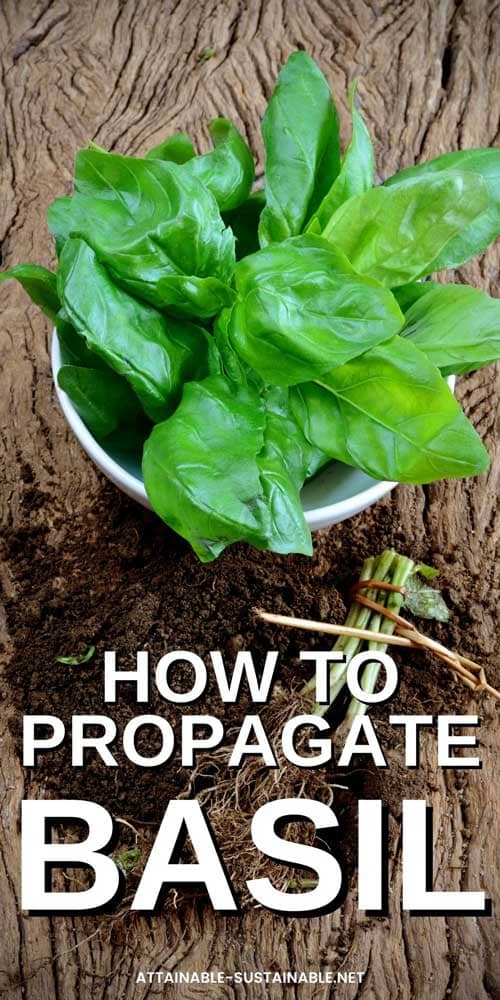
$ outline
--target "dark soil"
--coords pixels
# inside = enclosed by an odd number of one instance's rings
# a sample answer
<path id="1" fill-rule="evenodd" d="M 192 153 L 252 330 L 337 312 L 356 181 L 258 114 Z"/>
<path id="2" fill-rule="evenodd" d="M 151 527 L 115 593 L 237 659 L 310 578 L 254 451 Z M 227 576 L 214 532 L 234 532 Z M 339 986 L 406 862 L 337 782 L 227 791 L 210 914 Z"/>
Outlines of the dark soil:
<path id="1" fill-rule="evenodd" d="M 279 557 L 240 545 L 228 550 L 215 564 L 201 565 L 185 543 L 154 517 L 105 484 L 84 522 L 52 521 L 50 532 L 58 534 L 57 545 L 52 543 L 48 527 L 36 527 L 8 539 L 5 554 L 14 571 L 15 598 L 7 601 L 7 619 L 14 650 L 6 673 L 17 707 L 15 730 L 19 739 L 22 714 L 45 713 L 61 717 L 68 727 L 72 714 L 105 714 L 115 719 L 119 735 L 130 718 L 142 712 L 165 715 L 178 728 L 180 709 L 166 704 L 153 689 L 150 705 L 137 707 L 131 690 L 122 692 L 116 705 L 103 704 L 103 651 L 115 648 L 121 669 L 134 668 L 136 650 L 148 650 L 153 670 L 160 656 L 173 649 L 190 649 L 205 658 L 210 649 L 220 649 L 230 665 L 238 649 L 249 648 L 259 664 L 268 649 L 280 649 L 280 683 L 297 689 L 307 668 L 297 660 L 300 649 L 325 648 L 325 637 L 266 626 L 255 619 L 253 607 L 340 622 L 345 618 L 345 599 L 365 557 L 389 545 L 402 546 L 391 498 L 383 502 L 371 513 L 369 533 L 363 515 L 316 536 L 314 558 Z M 391 755 L 391 767 L 384 772 L 363 764 L 336 779 L 350 788 L 336 797 L 340 808 L 351 814 L 356 797 L 381 796 L 398 814 L 402 791 L 419 793 L 426 783 L 419 771 L 406 771 L 400 731 L 387 725 L 388 713 L 458 711 L 468 700 L 468 692 L 453 681 L 448 671 L 428 656 L 404 653 L 400 660 L 402 680 L 396 699 L 372 713 L 385 747 L 401 750 Z M 160 819 L 169 799 L 185 791 L 190 774 L 176 762 L 159 768 L 140 769 L 126 761 L 119 739 L 114 751 L 120 767 L 107 769 L 98 758 L 90 757 L 84 769 L 72 769 L 69 742 L 61 750 L 40 756 L 34 777 L 53 796 L 85 798 L 105 804 L 115 815 L 154 823 Z M 454 613 L 448 626 L 430 626 L 427 631 L 457 649 L 467 635 L 467 652 L 481 661 L 491 641 L 491 632 L 481 627 L 480 615 L 471 598 L 469 608 L 454 609 L 453 574 L 458 570 L 451 563 L 448 577 L 440 582 Z M 229 728 L 251 710 L 245 697 L 237 706 L 222 706 L 213 684 L 205 699 L 186 710 L 219 715 Z M 92 661 L 80 666 L 65 666 L 55 662 L 57 656 L 84 652 L 92 642 L 98 648 Z M 44 497 L 28 484 L 25 501 L 36 525 Z M 142 752 L 155 753 L 158 746 L 154 733 L 144 734 Z M 418 545 L 411 557 L 432 563 L 434 553 Z"/>

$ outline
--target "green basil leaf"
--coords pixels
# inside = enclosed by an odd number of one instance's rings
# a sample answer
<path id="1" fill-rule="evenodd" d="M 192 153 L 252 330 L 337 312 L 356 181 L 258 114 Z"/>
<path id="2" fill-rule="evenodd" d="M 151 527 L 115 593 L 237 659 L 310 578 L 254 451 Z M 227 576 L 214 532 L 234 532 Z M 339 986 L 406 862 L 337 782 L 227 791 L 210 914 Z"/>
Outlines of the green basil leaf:
<path id="1" fill-rule="evenodd" d="M 83 421 L 96 439 L 101 440 L 123 425 L 138 423 L 143 415 L 137 399 L 126 380 L 110 370 L 101 370 L 64 364 L 59 370 L 57 378 L 59 386 L 67 393 Z"/>
<path id="2" fill-rule="evenodd" d="M 110 370 L 104 360 L 90 350 L 86 343 L 84 336 L 76 330 L 69 320 L 66 310 L 62 308 L 56 318 L 57 335 L 59 343 L 62 364 L 82 368 L 89 368 L 101 370 Z"/>
<path id="3" fill-rule="evenodd" d="M 236 259 L 238 260 L 255 252 L 259 249 L 258 229 L 260 217 L 265 203 L 265 196 L 263 191 L 257 191 L 252 193 L 248 199 L 237 208 L 223 214 L 224 223 L 231 228 L 236 240 Z"/>
<path id="4" fill-rule="evenodd" d="M 187 172 L 203 183 L 212 193 L 221 211 L 228 211 L 234 209 L 249 197 L 255 174 L 255 164 L 251 153 L 246 143 L 238 131 L 227 119 L 219 118 L 210 123 L 209 130 L 215 149 L 209 153 L 190 159 L 185 168 Z"/>
<path id="5" fill-rule="evenodd" d="M 392 291 L 401 309 L 405 314 L 414 303 L 423 296 L 426 295 L 431 288 L 439 285 L 439 282 L 434 282 L 427 279 L 425 280 L 417 281 L 396 287 Z"/>
<path id="6" fill-rule="evenodd" d="M 252 155 L 246 143 L 234 125 L 226 119 L 218 118 L 209 123 L 209 131 L 215 149 L 197 157 L 194 147 L 186 134 L 180 133 L 167 139 L 148 153 L 147 158 L 166 160 L 186 165 L 186 172 L 195 177 L 213 194 L 221 211 L 233 210 L 247 199 L 250 193 L 255 173 L 255 166 Z"/>
<path id="7" fill-rule="evenodd" d="M 274 245 L 238 262 L 235 274 L 238 302 L 232 311 L 229 329 L 231 343 L 241 358 L 267 382 L 274 385 L 296 384 L 330 370 L 394 335 L 402 325 L 403 317 L 392 294 L 373 280 L 356 274 L 346 258 L 319 237 L 302 236 Z"/>
<path id="8" fill-rule="evenodd" d="M 83 338 L 72 326 L 64 309 L 62 309 L 57 286 L 57 275 L 38 265 L 22 264 L 0 274 L 0 281 L 11 278 L 15 278 L 29 295 L 34 303 L 40 307 L 56 326 L 63 364 L 102 369 L 106 367 L 104 363 L 88 349 Z"/>
<path id="9" fill-rule="evenodd" d="M 229 543 L 245 539 L 259 546 L 262 541 L 262 512 L 264 497 L 256 459 L 263 446 L 265 417 L 264 408 L 256 391 L 248 386 L 238 385 L 216 376 L 197 383 L 190 383 L 185 386 L 181 402 L 172 417 L 154 428 L 144 447 L 143 468 L 145 486 L 153 508 L 166 523 L 189 542 L 202 561 L 209 561 L 217 557 Z"/>
<path id="10" fill-rule="evenodd" d="M 323 236 L 347 256 L 358 272 L 370 275 L 389 287 L 404 284 L 433 271 L 436 258 L 444 249 L 449 241 L 460 233 L 486 209 L 488 198 L 485 182 L 477 175 L 448 170 L 442 173 L 434 173 L 396 185 L 377 187 L 344 203 L 332 217 L 323 231 Z"/>
<path id="11" fill-rule="evenodd" d="M 329 460 L 327 456 L 308 442 L 292 416 L 287 389 L 276 387 L 266 390 L 263 396 L 266 413 L 264 436 L 264 446 L 258 458 L 258 462 L 264 494 L 270 517 L 271 527 L 266 546 L 279 553 L 299 552 L 312 555 L 311 535 L 303 513 L 300 497 L 300 491 L 306 479 L 313 475 Z"/>
<path id="12" fill-rule="evenodd" d="M 260 219 L 259 233 L 262 246 L 299 234 L 337 176 L 340 162 L 338 116 L 326 80 L 312 59 L 304 52 L 294 52 L 281 71 L 262 123 L 262 132 L 266 153 L 265 206 Z"/>
<path id="13" fill-rule="evenodd" d="M 436 578 L 439 574 L 439 570 L 434 567 L 424 563 L 420 562 L 415 565 L 412 575 L 419 574 L 427 580 L 431 580 Z"/>
<path id="14" fill-rule="evenodd" d="M 70 235 L 80 236 L 93 247 L 99 260 L 106 265 L 114 281 L 131 293 L 162 309 L 181 315 L 209 318 L 232 301 L 233 294 L 229 286 L 234 267 L 234 237 L 223 222 L 213 195 L 183 167 L 171 162 L 122 156 L 88 148 L 77 155 L 75 179 L 76 193 L 70 198 L 57 199 L 48 209 L 49 226 L 59 250 Z"/>
<path id="15" fill-rule="evenodd" d="M 386 181 L 384 186 L 396 186 L 410 179 L 423 178 L 440 171 L 457 170 L 481 177 L 486 185 L 488 196 L 488 201 L 482 213 L 471 222 L 442 248 L 433 262 L 431 270 L 435 271 L 445 268 L 456 268 L 477 254 L 483 252 L 500 234 L 500 148 L 480 148 L 444 154 L 425 163 L 404 169 Z"/>
<path id="16" fill-rule="evenodd" d="M 0 273 L 0 281 L 12 278 L 19 282 L 35 304 L 41 308 L 49 318 L 55 321 L 60 308 L 60 304 L 57 289 L 56 275 L 40 265 L 22 264 Z"/>
<path id="17" fill-rule="evenodd" d="M 263 384 L 258 375 L 244 363 L 232 345 L 229 334 L 229 328 L 231 316 L 231 309 L 224 309 L 214 321 L 214 337 L 219 353 L 223 371 L 227 378 L 237 383 L 247 384 L 249 382 L 257 388 L 262 388 Z"/>
<path id="18" fill-rule="evenodd" d="M 328 192 L 323 199 L 306 227 L 306 232 L 320 234 L 336 210 L 350 198 L 365 192 L 373 187 L 375 174 L 375 164 L 373 148 L 370 135 L 361 115 L 355 105 L 355 83 L 350 88 L 350 104 L 352 120 L 352 134 L 350 142 L 342 159 L 339 173 Z"/>
<path id="19" fill-rule="evenodd" d="M 410 306 L 405 317 L 405 325 L 401 334 L 427 355 L 429 359 L 445 375 L 466 373 L 485 366 L 500 358 L 500 300 L 492 298 L 483 292 L 468 286 L 456 284 L 441 285 L 434 282 L 429 289 Z"/>
<path id="20" fill-rule="evenodd" d="M 333 458 L 360 469 L 378 479 L 411 483 L 424 483 L 447 477 L 477 475 L 487 468 L 489 459 L 484 446 L 439 372 L 409 340 L 397 337 L 321 378 L 321 384 L 311 383 L 296 387 L 290 394 L 292 412 L 308 440 Z"/>
<path id="21" fill-rule="evenodd" d="M 169 137 L 146 153 L 146 159 L 156 159 L 165 160 L 179 164 L 183 164 L 196 157 L 196 151 L 191 141 L 186 133 L 181 132 Z"/>
<path id="22" fill-rule="evenodd" d="M 190 323 L 163 316 L 152 307 L 138 301 L 116 286 L 92 250 L 83 240 L 70 238 L 66 242 L 61 256 L 58 277 L 59 293 L 70 320 L 83 333 L 88 347 L 99 356 L 116 372 L 125 377 L 139 399 L 147 415 L 154 421 L 164 419 L 176 404 L 185 381 L 204 377 L 218 368 L 218 355 L 212 338 L 201 328 Z"/>
<path id="23" fill-rule="evenodd" d="M 169 419 L 155 427 L 145 445 L 143 460 L 144 482 L 153 507 L 166 523 L 188 540 L 202 561 L 214 560 L 231 542 L 246 540 L 258 547 L 280 552 L 299 551 L 310 555 L 312 550 L 310 534 L 301 508 L 299 491 L 314 452 L 286 411 L 286 401 L 273 394 L 264 401 L 254 387 L 233 383 L 221 376 L 186 385 L 178 408 Z"/>
<path id="24" fill-rule="evenodd" d="M 271 526 L 271 532 L 266 536 L 264 545 L 272 551 L 282 553 L 297 552 L 308 555 L 313 555 L 311 534 L 306 522 L 300 499 L 300 490 L 306 478 L 304 463 L 305 450 L 302 446 L 303 438 L 294 422 L 282 414 L 271 412 L 266 417 L 264 445 L 258 459 L 258 466 L 266 505 Z"/>

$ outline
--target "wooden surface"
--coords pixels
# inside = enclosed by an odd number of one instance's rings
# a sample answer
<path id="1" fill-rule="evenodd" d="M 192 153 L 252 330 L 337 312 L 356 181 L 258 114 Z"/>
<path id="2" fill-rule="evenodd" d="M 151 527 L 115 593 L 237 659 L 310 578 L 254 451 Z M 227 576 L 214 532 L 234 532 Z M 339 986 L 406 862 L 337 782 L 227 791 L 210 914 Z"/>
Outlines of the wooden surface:
<path id="1" fill-rule="evenodd" d="M 225 112 L 245 130 L 255 153 L 263 159 L 258 124 L 277 71 L 290 50 L 303 46 L 318 60 L 340 99 L 345 130 L 347 84 L 356 76 L 365 114 L 374 135 L 380 176 L 452 148 L 499 144 L 500 19 L 496 3 L 485 0 L 402 0 L 398 2 L 347 0 L 162 2 L 158 0 L 3 0 L 0 6 L 2 128 L 0 178 L 2 267 L 28 259 L 49 264 L 51 251 L 44 221 L 46 203 L 69 186 L 75 150 L 90 138 L 109 149 L 138 154 L 178 127 L 203 140 L 203 121 Z M 500 957 L 496 919 L 411 918 L 399 912 L 400 856 L 398 830 L 392 829 L 391 919 L 371 920 L 357 913 L 354 888 L 340 912 L 311 921 L 285 920 L 256 911 L 239 920 L 213 917 L 208 908 L 147 921 L 123 921 L 101 934 L 95 920 L 25 918 L 19 904 L 19 802 L 24 794 L 43 794 L 34 784 L 28 790 L 9 732 L 10 695 L 4 690 L 0 771 L 1 792 L 0 897 L 2 912 L 0 940 L 0 995 L 17 1000 L 107 1000 L 172 995 L 160 986 L 134 986 L 137 969 L 312 969 L 323 966 L 365 971 L 364 985 L 339 987 L 342 997 L 489 1000 L 500 995 Z M 1 479 L 0 513 L 6 537 L 22 542 L 42 522 L 47 528 L 46 544 L 64 551 L 65 538 L 87 519 L 103 484 L 73 438 L 56 406 L 48 359 L 49 326 L 16 286 L 2 286 L 2 368 L 0 401 Z M 473 581 L 471 629 L 483 630 L 485 654 L 493 656 L 496 613 L 500 594 L 496 559 L 499 456 L 495 450 L 496 384 L 493 369 L 462 380 L 459 393 L 494 458 L 490 472 L 474 483 L 450 483 L 424 489 L 402 488 L 385 504 L 387 515 L 397 519 L 403 542 L 429 537 L 444 558 L 459 550 L 455 567 Z M 448 888 L 484 887 L 498 904 L 500 893 L 498 858 L 500 788 L 497 778 L 498 733 L 491 705 L 483 703 L 482 772 L 437 771 L 433 745 L 427 743 L 428 795 L 436 814 L 436 860 Z M 211 987 L 211 997 L 326 997 L 334 994 L 328 987 L 226 987 Z M 498 249 L 463 270 L 463 276 L 498 295 Z M 17 584 L 12 545 L 1 569 L 8 602 L 30 597 Z M 175 996 L 196 997 L 200 988 L 178 986 Z M 208 47 L 216 50 L 211 59 L 198 58 Z M 39 503 L 25 502 L 36 488 Z M 114 503 L 109 489 L 103 502 Z"/>

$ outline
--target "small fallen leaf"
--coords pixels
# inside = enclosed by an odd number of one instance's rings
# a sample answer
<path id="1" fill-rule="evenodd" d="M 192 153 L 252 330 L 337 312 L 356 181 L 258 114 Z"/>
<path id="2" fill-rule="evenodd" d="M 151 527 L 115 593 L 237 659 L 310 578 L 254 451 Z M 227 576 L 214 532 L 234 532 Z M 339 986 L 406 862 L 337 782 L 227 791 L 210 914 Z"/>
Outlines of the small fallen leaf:
<path id="1" fill-rule="evenodd" d="M 87 651 L 83 654 L 76 654 L 65 656 L 58 656 L 55 658 L 56 662 L 66 665 L 81 665 L 91 660 L 95 653 L 96 648 L 95 645 L 90 645 Z"/>
<path id="2" fill-rule="evenodd" d="M 118 866 L 125 874 L 133 872 L 140 858 L 140 852 L 138 848 L 133 848 L 123 851 L 115 857 L 116 862 Z"/>
<path id="3" fill-rule="evenodd" d="M 416 576 L 411 576 L 406 585 L 407 592 L 405 599 L 405 606 L 417 617 L 445 622 L 449 621 L 450 613 L 440 591 L 426 585 L 427 584 Z"/>
<path id="4" fill-rule="evenodd" d="M 415 567 L 414 573 L 419 574 L 425 578 L 429 580 L 436 578 L 439 574 L 439 570 L 434 567 L 428 565 L 424 563 L 418 563 Z"/>
<path id="5" fill-rule="evenodd" d="M 199 53 L 197 57 L 199 61 L 206 61 L 212 58 L 216 55 L 216 50 L 210 47 L 203 50 Z"/>

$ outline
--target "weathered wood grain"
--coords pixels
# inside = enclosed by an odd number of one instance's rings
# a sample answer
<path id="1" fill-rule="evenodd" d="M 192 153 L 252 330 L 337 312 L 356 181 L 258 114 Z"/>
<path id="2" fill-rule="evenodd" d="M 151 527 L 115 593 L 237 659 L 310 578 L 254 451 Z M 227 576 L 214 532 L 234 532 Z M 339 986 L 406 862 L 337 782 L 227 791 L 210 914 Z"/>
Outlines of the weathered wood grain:
<path id="1" fill-rule="evenodd" d="M 379 175 L 448 149 L 499 143 L 500 16 L 494 0 L 400 0 L 266 0 L 165 0 L 4 0 L 0 5 L 0 101 L 4 112 L 0 140 L 0 231 L 2 267 L 25 259 L 49 263 L 51 252 L 44 219 L 47 202 L 69 186 L 75 150 L 90 138 L 110 149 L 139 153 L 178 127 L 206 143 L 205 121 L 226 111 L 242 129 L 262 163 L 258 124 L 279 65 L 294 47 L 305 47 L 319 61 L 340 101 L 345 129 L 347 125 L 346 88 L 353 76 L 374 134 Z M 105 921 L 24 917 L 19 908 L 19 801 L 29 790 L 11 744 L 8 696 L 4 703 L 1 737 L 0 940 L 0 996 L 21 1000 L 106 1000 L 164 995 L 162 986 L 134 986 L 137 969 L 297 968 L 338 967 L 367 971 L 362 985 L 339 988 L 345 998 L 417 998 L 421 1000 L 488 1000 L 500 994 L 498 923 L 493 919 L 411 918 L 400 914 L 399 830 L 392 828 L 392 910 L 388 920 L 371 920 L 357 913 L 354 889 L 340 912 L 319 920 L 285 920 L 257 912 L 238 919 L 215 919 L 208 909 L 174 913 L 168 918 L 117 922 L 108 933 Z M 74 532 L 87 517 L 102 482 L 71 435 L 56 405 L 48 364 L 48 325 L 16 287 L 2 287 L 2 368 L 0 402 L 1 476 L 0 511 L 4 532 L 23 534 L 42 523 L 48 526 L 47 545 L 63 545 L 66 516 Z M 495 439 L 498 387 L 492 370 L 462 380 L 458 393 L 492 453 L 492 469 L 477 481 L 400 490 L 385 505 L 387 515 L 399 520 L 402 540 L 432 536 L 445 561 L 453 558 L 458 582 L 462 568 L 475 583 L 471 613 L 484 638 L 484 655 L 493 655 L 500 587 L 498 553 L 498 489 L 500 461 Z M 458 777 L 437 770 L 433 743 L 426 743 L 430 801 L 435 806 L 437 883 L 452 887 L 484 887 L 497 902 L 500 897 L 498 845 L 500 790 L 496 777 L 499 735 L 490 705 L 483 705 L 483 770 Z M 227 987 L 211 988 L 213 997 L 329 997 L 329 988 Z M 466 278 L 499 295 L 499 251 L 463 269 Z M 1 573 L 8 598 L 16 596 L 13 568 L 4 563 Z M 42 503 L 28 507 L 24 498 L 34 482 Z M 178 986 L 175 996 L 196 997 L 198 988 Z M 210 47 L 216 54 L 205 62 L 198 57 Z"/>

